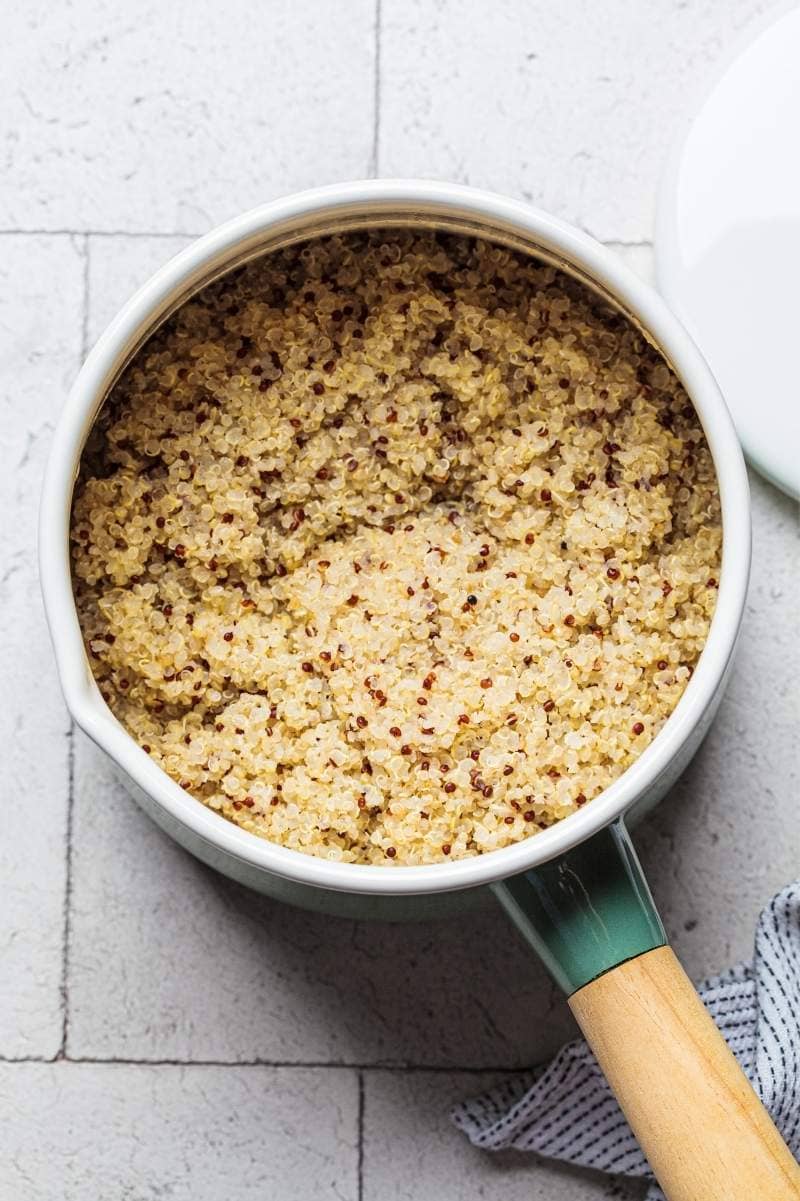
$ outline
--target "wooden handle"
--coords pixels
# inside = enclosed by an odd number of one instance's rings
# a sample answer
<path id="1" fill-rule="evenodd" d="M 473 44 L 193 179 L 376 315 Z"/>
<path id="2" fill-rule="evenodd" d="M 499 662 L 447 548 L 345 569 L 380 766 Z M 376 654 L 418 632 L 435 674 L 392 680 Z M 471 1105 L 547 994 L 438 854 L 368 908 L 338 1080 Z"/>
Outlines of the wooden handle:
<path id="1" fill-rule="evenodd" d="M 578 990 L 568 1001 L 669 1201 L 796 1201 L 800 1196 L 800 1169 L 669 947 L 658 947 L 620 965 Z"/>

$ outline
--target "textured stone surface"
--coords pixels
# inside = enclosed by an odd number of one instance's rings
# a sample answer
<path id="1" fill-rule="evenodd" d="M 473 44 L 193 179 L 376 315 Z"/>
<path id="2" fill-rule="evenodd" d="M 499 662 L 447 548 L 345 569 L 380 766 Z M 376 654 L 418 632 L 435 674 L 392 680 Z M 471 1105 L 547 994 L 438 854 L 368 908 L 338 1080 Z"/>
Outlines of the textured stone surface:
<path id="1" fill-rule="evenodd" d="M 445 1074 L 365 1072 L 364 1125 L 363 1201 L 426 1201 L 430 1198 L 452 1201 L 586 1201 L 603 1198 L 634 1201 L 642 1196 L 642 1186 L 625 1181 L 610 1181 L 595 1173 L 567 1169 L 524 1152 L 485 1153 L 472 1148 L 450 1124 L 448 1114 L 453 1103 L 474 1095 L 493 1084 L 499 1078 L 483 1074 L 449 1073 Z"/>
<path id="2" fill-rule="evenodd" d="M 6 767 L 0 852 L 0 1058 L 55 1058 L 62 1035 L 61 983 L 67 860 L 68 729 L 39 605 L 33 547 L 40 478 L 51 424 L 76 369 L 82 340 L 90 344 L 136 287 L 186 243 L 181 236 L 292 188 L 370 173 L 377 127 L 380 172 L 450 177 L 530 196 L 603 237 L 644 277 L 652 280 L 652 210 L 655 185 L 677 117 L 737 32 L 757 16 L 760 0 L 657 0 L 640 11 L 630 4 L 470 3 L 382 0 L 379 122 L 375 123 L 375 0 L 308 6 L 284 2 L 158 6 L 147 0 L 122 8 L 100 0 L 49 8 L 39 1 L 10 11 L 4 27 L 9 65 L 0 78 L 0 140 L 4 156 L 0 229 L 77 229 L 77 236 L 0 235 L 0 498 L 0 589 L 4 699 L 0 722 Z M 448 1124 L 448 1107 L 496 1078 L 475 1069 L 534 1063 L 574 1031 L 564 1004 L 499 912 L 417 926 L 362 925 L 296 912 L 245 892 L 196 863 L 151 826 L 117 785 L 100 755 L 79 735 L 75 741 L 75 794 L 67 984 L 67 1060 L 0 1065 L 0 1196 L 29 1201 L 130 1197 L 136 1201 L 335 1197 L 364 1201 L 628 1198 L 639 1192 L 520 1155 L 487 1156 L 472 1151 Z M 696 763 L 636 837 L 666 922 L 691 973 L 699 977 L 748 953 L 758 908 L 798 870 L 798 642 L 794 593 L 800 573 L 798 508 L 754 477 L 755 558 L 747 616 L 728 695 Z M 316 1064 L 363 1064 L 362 1191 L 358 1189 L 359 1090 L 356 1071 Z M 376 1069 L 387 1062 L 443 1067 L 437 1072 Z M 242 1066 L 257 1059 L 308 1066 Z"/>
<path id="3" fill-rule="evenodd" d="M 358 1086 L 355 1072 L 330 1070 L 109 1065 L 80 1065 L 0 1064 L 0 1120 L 5 1154 L 0 1158 L 0 1195 L 10 1201 L 84 1201 L 89 1198 L 141 1201 L 260 1201 L 274 1197 L 284 1201 L 357 1201 L 357 1142 Z"/>
<path id="4" fill-rule="evenodd" d="M 655 271 L 654 256 L 652 246 L 648 244 L 639 244 L 627 245 L 623 243 L 609 243 L 609 247 L 623 259 L 630 268 L 649 284 L 655 286 Z"/>
<path id="5" fill-rule="evenodd" d="M 739 648 L 727 694 L 703 747 L 675 789 L 641 831 L 638 841 L 665 923 L 690 973 L 697 979 L 750 954 L 757 913 L 774 892 L 798 874 L 800 755 L 797 726 L 800 703 L 800 646 L 796 634 L 796 593 L 800 572 L 800 527 L 797 505 L 752 473 L 754 550 L 751 586 Z"/>
<path id="6" fill-rule="evenodd" d="M 0 74 L 3 168 L 0 228 L 199 231 L 266 200 L 321 183 L 368 175 L 373 143 L 374 56 L 373 0 L 329 0 L 312 8 L 286 0 L 260 5 L 234 0 L 221 6 L 211 0 L 163 5 L 151 0 L 121 6 L 110 0 L 86 0 L 64 7 L 39 0 L 7 10 L 3 29 L 8 68 Z"/>
<path id="7" fill-rule="evenodd" d="M 4 763 L 0 833 L 0 1056 L 53 1055 L 61 1040 L 61 979 L 68 774 L 68 720 L 60 693 L 40 600 L 36 563 L 36 521 L 42 473 L 53 423 L 79 362 L 83 295 L 82 241 L 77 239 L 0 236 L 0 598 L 0 654 L 3 700 L 0 709 L 0 740 Z"/>
<path id="8" fill-rule="evenodd" d="M 119 310 L 152 275 L 191 242 L 191 238 L 183 237 L 142 235 L 134 237 L 126 236 L 89 236 L 87 243 L 88 269 L 88 307 L 87 334 L 89 348 L 93 345 Z"/>
<path id="9" fill-rule="evenodd" d="M 444 178 L 522 196 L 588 230 L 602 240 L 650 241 L 654 200 L 666 153 L 683 115 L 707 88 L 709 74 L 732 40 L 767 7 L 764 0 L 708 0 L 690 5 L 679 0 L 655 0 L 646 4 L 573 0 L 567 4 L 509 0 L 493 5 L 478 0 L 383 0 L 379 166 L 380 174 Z"/>

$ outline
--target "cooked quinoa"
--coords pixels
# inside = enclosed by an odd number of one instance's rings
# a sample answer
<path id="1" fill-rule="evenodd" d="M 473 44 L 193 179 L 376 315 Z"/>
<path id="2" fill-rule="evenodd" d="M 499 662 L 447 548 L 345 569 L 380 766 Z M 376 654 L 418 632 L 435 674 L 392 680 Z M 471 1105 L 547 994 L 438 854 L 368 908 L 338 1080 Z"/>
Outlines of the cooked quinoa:
<path id="1" fill-rule="evenodd" d="M 74 584 L 85 641 L 100 691 L 120 721 L 173 779 L 200 801 L 256 835 L 319 857 L 359 863 L 425 864 L 497 849 L 542 830 L 601 793 L 646 748 L 680 698 L 702 648 L 715 604 L 722 533 L 714 468 L 694 410 L 672 371 L 627 320 L 557 270 L 487 242 L 427 233 L 383 231 L 317 240 L 270 255 L 208 287 L 148 342 L 113 391 L 86 449 L 72 519 Z"/>

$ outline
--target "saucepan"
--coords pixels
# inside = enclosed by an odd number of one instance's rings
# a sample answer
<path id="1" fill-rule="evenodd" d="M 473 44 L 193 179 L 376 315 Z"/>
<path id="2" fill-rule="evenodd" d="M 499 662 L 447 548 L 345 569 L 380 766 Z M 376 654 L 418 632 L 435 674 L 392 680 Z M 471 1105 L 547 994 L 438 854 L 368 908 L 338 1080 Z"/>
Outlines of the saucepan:
<path id="1" fill-rule="evenodd" d="M 683 328 L 656 294 L 612 253 L 581 232 L 521 202 L 458 186 L 422 181 L 368 181 L 311 191 L 257 208 L 201 238 L 161 269 L 125 306 L 91 352 L 72 390 L 54 436 L 41 506 L 40 559 L 44 599 L 66 702 L 77 724 L 112 758 L 146 812 L 171 836 L 203 861 L 256 890 L 314 909 L 360 917 L 408 918 L 453 912 L 493 892 L 568 995 L 569 1002 L 668 1196 L 675 1201 L 777 1201 L 800 1196 L 800 1171 L 694 992 L 672 952 L 629 837 L 628 828 L 665 794 L 699 746 L 722 696 L 743 612 L 749 567 L 750 523 L 746 473 L 734 428 L 708 367 Z M 579 279 L 627 316 L 662 353 L 682 382 L 699 414 L 717 471 L 723 516 L 723 555 L 718 600 L 705 648 L 677 708 L 639 759 L 604 793 L 554 826 L 512 846 L 467 859 L 425 866 L 363 866 L 315 858 L 259 839 L 200 804 L 171 780 L 119 725 L 100 696 L 87 661 L 72 593 L 68 533 L 72 493 L 86 436 L 116 379 L 145 339 L 190 296 L 218 276 L 278 247 L 323 234 L 379 226 L 432 228 L 483 237 L 549 261 Z"/>

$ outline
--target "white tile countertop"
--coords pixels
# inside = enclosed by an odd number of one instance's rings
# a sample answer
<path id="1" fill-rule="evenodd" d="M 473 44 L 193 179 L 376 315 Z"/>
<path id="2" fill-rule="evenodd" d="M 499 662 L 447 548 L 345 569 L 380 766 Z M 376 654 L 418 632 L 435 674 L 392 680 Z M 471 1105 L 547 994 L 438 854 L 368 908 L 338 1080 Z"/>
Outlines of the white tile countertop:
<path id="1" fill-rule="evenodd" d="M 650 274 L 654 195 L 666 149 L 683 112 L 727 47 L 767 7 L 756 0 L 657 0 L 638 6 L 623 0 L 469 0 L 228 0 L 32 3 L 6 7 L 0 93 L 0 405 L 2 751 L 6 765 L 0 840 L 0 1197 L 3 1201 L 337 1199 L 344 1201 L 517 1201 L 637 1197 L 639 1191 L 520 1155 L 487 1156 L 474 1151 L 448 1126 L 447 1108 L 509 1070 L 539 1062 L 574 1032 L 565 1004 L 500 913 L 416 926 L 361 925 L 291 910 L 244 891 L 188 857 L 149 823 L 115 784 L 101 755 L 70 727 L 56 679 L 35 580 L 35 521 L 41 475 L 53 423 L 87 348 L 135 286 L 194 235 L 260 201 L 313 184 L 369 175 L 422 175 L 453 179 L 530 198 L 615 246 L 644 274 Z M 755 557 L 751 591 L 737 665 L 717 722 L 693 766 L 637 838 L 663 915 L 689 971 L 699 977 L 748 953 L 757 911 L 771 893 L 798 873 L 798 712 L 800 537 L 797 506 L 754 477 Z"/>

